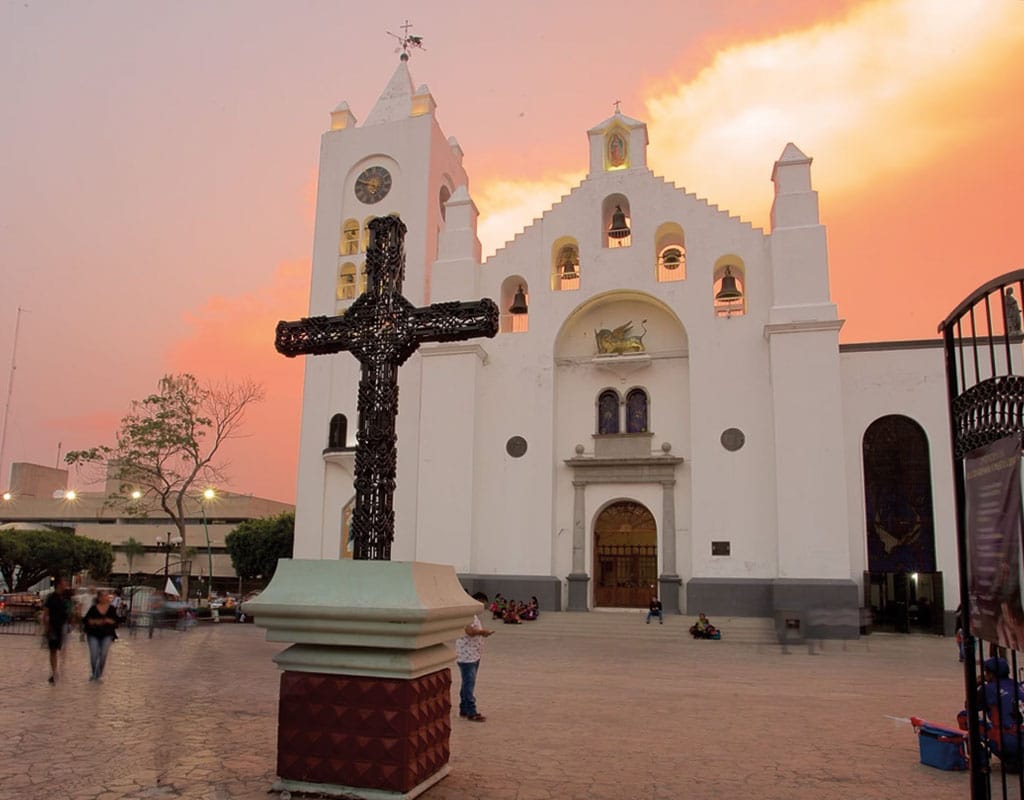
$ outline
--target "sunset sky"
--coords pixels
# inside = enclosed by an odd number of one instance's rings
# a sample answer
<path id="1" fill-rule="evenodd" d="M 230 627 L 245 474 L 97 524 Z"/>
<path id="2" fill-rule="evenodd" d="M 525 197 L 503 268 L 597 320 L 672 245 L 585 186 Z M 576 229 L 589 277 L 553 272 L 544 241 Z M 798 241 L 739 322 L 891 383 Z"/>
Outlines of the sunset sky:
<path id="1" fill-rule="evenodd" d="M 341 99 L 363 120 L 398 64 L 393 33 L 407 17 L 425 44 L 409 63 L 415 81 L 431 87 L 441 127 L 463 147 L 486 257 L 582 179 L 588 159 L 586 129 L 610 115 L 618 99 L 625 114 L 648 122 L 652 171 L 767 230 L 773 163 L 790 140 L 814 159 L 812 172 L 829 238 L 832 291 L 848 342 L 935 337 L 936 324 L 973 288 L 1024 263 L 1024 0 L 719 0 L 678 0 L 482 3 L 468 0 L 356 3 L 335 0 L 168 2 L 152 0 L 0 0 L 0 400 L 8 411 L 0 480 L 4 486 L 13 460 L 56 465 L 59 452 L 110 442 L 131 400 L 150 394 L 164 373 L 186 371 L 213 380 L 253 378 L 265 384 L 267 399 L 247 416 L 247 437 L 230 446 L 231 490 L 293 502 L 303 363 L 273 351 L 274 324 L 306 314 L 319 139 Z M 13 387 L 8 388 L 18 306 L 21 314 Z"/>

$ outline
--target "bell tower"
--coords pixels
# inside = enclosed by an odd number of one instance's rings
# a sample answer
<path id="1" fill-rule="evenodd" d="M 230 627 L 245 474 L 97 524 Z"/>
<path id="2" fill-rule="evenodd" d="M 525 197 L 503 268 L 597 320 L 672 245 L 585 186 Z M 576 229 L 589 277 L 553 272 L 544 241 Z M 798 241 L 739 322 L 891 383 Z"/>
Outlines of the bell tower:
<path id="1" fill-rule="evenodd" d="M 321 137 L 309 316 L 340 316 L 366 288 L 365 255 L 369 240 L 369 222 L 376 217 L 398 215 L 407 225 L 404 295 L 415 306 L 425 305 L 437 299 L 432 286 L 432 271 L 449 224 L 449 199 L 468 196 L 462 151 L 455 139 L 444 136 L 436 118 L 436 102 L 426 85 L 415 86 L 409 67 L 408 45 L 418 38 L 406 37 L 399 63 L 362 125 L 345 101 L 330 113 L 330 127 Z M 330 441 L 331 420 L 343 415 L 349 432 L 356 430 L 356 388 L 359 378 L 359 363 L 346 353 L 306 360 L 296 506 L 295 557 L 336 559 L 351 554 L 342 532 L 346 524 L 345 506 L 353 498 L 354 438 L 351 432 L 345 442 Z M 402 532 L 396 544 L 396 558 L 410 558 L 415 547 L 415 490 L 419 458 L 417 421 L 421 376 L 418 363 L 410 362 L 401 375 L 402 407 L 410 410 L 398 419 L 400 488 L 396 500 L 396 517 Z M 456 212 L 459 227 L 473 226 L 461 235 L 470 258 L 476 241 L 475 216 L 466 221 Z M 411 503 L 400 487 L 411 486 Z"/>

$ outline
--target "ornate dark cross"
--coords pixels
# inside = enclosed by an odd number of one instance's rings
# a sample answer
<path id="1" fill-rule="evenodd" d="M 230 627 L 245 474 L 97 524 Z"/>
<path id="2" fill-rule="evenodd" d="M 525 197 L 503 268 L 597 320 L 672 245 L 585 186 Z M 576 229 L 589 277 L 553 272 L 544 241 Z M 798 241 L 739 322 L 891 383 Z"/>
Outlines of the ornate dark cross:
<path id="1" fill-rule="evenodd" d="M 306 354 L 352 353 L 362 365 L 358 393 L 358 426 L 355 468 L 356 503 L 352 519 L 354 558 L 364 560 L 389 560 L 394 533 L 394 497 L 397 457 L 398 369 L 422 343 L 460 341 L 479 336 L 494 337 L 498 331 L 499 309 L 490 298 L 474 302 L 445 302 L 416 309 L 401 293 L 405 267 L 404 242 L 406 227 L 398 217 L 381 217 L 370 222 L 371 238 L 366 257 L 368 289 L 355 300 L 343 316 L 313 317 L 292 322 L 280 321 L 276 328 L 275 348 L 288 357 Z"/>

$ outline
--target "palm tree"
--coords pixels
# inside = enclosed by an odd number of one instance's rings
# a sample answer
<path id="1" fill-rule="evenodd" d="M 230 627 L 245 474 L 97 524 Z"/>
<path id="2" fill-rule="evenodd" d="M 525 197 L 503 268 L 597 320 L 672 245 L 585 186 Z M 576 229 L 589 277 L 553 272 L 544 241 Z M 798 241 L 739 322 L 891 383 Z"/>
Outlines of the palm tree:
<path id="1" fill-rule="evenodd" d="M 120 548 L 124 554 L 126 558 L 128 566 L 128 584 L 131 585 L 131 581 L 133 570 L 133 566 L 135 558 L 144 554 L 145 550 L 144 546 L 133 537 L 129 537 Z"/>

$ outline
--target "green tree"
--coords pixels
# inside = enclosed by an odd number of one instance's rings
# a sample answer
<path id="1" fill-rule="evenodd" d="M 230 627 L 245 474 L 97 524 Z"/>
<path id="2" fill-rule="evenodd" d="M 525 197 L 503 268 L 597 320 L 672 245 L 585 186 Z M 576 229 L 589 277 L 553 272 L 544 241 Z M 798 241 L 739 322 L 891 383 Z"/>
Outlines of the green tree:
<path id="1" fill-rule="evenodd" d="M 114 558 L 113 548 L 109 543 L 94 540 L 65 531 L 42 529 L 0 531 L 0 574 L 11 592 L 25 591 L 44 578 L 60 574 L 70 576 L 86 569 L 93 578 L 101 579 L 110 574 Z"/>
<path id="2" fill-rule="evenodd" d="M 293 512 L 285 512 L 280 515 L 244 521 L 224 538 L 235 572 L 242 578 L 251 579 L 261 576 L 265 579 L 272 577 L 277 567 L 278 559 L 292 557 L 295 518 Z"/>
<path id="3" fill-rule="evenodd" d="M 126 558 L 128 567 L 128 579 L 130 584 L 133 571 L 134 560 L 145 553 L 145 547 L 137 540 L 133 537 L 129 537 L 119 548 L 124 554 Z"/>
<path id="4" fill-rule="evenodd" d="M 156 393 L 132 403 L 129 412 L 121 421 L 114 445 L 69 452 L 64 459 L 70 465 L 104 465 L 108 474 L 120 483 L 120 491 L 109 499 L 130 514 L 142 515 L 150 507 L 159 508 L 174 524 L 180 538 L 180 561 L 185 564 L 188 552 L 186 522 L 189 515 L 194 516 L 198 493 L 204 485 L 224 482 L 223 465 L 217 465 L 216 456 L 225 442 L 240 435 L 247 406 L 264 398 L 262 387 L 253 382 L 202 384 L 190 373 L 162 377 Z M 188 597 L 188 573 L 182 568 L 182 596 Z"/>

